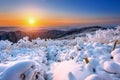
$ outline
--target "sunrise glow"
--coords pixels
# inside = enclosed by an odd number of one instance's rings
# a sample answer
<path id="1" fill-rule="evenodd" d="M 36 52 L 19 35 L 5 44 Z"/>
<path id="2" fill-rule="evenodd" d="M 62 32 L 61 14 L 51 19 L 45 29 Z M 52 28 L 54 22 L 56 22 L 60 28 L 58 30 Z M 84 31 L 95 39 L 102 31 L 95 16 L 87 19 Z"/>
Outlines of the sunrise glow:
<path id="1" fill-rule="evenodd" d="M 35 28 L 39 25 L 36 23 L 38 22 L 36 18 L 34 17 L 28 17 L 25 21 L 23 27 L 31 28 Z"/>
<path id="2" fill-rule="evenodd" d="M 34 18 L 30 18 L 28 21 L 30 25 L 34 25 L 35 23 L 35 19 Z"/>
<path id="3" fill-rule="evenodd" d="M 47 0 L 30 0 L 32 1 L 26 0 L 18 0 L 20 1 L 13 0 L 12 2 L 8 0 L 6 1 L 4 1 L 4 0 L 0 2 L 0 26 L 17 26 L 24 27 L 29 26 L 26 28 L 38 26 L 39 27 L 44 26 L 48 26 L 46 27 L 51 28 L 51 26 L 68 26 L 88 25 L 99 25 L 103 24 L 108 25 L 112 24 L 117 25 L 120 23 L 120 19 L 119 15 L 120 13 L 119 0 L 118 2 L 113 0 L 109 2 L 102 0 L 104 1 L 99 0 L 101 1 L 94 0 L 96 1 L 89 1 L 85 0 L 81 1 L 77 0 L 76 1 L 72 0 L 68 1 L 64 0 L 63 1 L 55 0 L 51 1 Z M 103 4 L 102 7 L 100 7 L 101 5 L 98 4 Z M 17 7 L 14 7 L 15 5 Z M 14 6 L 12 6 L 13 4 Z M 74 6 L 75 5 L 77 6 Z M 85 6 L 86 5 L 88 6 Z M 112 5 L 114 6 L 111 6 Z"/>

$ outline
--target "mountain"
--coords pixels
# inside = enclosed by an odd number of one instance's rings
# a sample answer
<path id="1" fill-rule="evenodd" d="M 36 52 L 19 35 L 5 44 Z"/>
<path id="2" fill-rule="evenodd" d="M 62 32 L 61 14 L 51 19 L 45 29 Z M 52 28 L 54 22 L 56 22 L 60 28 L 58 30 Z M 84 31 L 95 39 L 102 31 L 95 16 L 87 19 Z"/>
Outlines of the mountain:
<path id="1" fill-rule="evenodd" d="M 58 38 L 62 36 L 67 32 L 63 31 L 57 30 L 52 30 L 48 31 L 50 30 L 46 31 L 47 30 L 43 31 L 36 31 L 28 32 L 20 31 L 16 31 L 8 32 L 0 31 L 0 40 L 8 40 L 12 42 L 16 42 L 20 39 L 26 36 L 28 36 L 30 40 L 34 39 L 38 37 L 40 37 L 42 39 L 50 39 L 48 38 L 54 39 Z"/>
<path id="2" fill-rule="evenodd" d="M 103 29 L 107 29 L 105 27 L 97 26 L 93 26 L 91 27 L 87 27 L 76 29 L 72 29 L 67 31 L 55 30 L 40 30 L 26 31 L 27 32 L 23 31 L 14 31 L 10 32 L 0 31 L 0 40 L 8 40 L 15 43 L 16 42 L 20 39 L 26 36 L 28 36 L 30 40 L 34 39 L 38 37 L 40 37 L 42 39 L 55 39 L 70 35 L 75 34 L 86 32 L 97 31 L 95 30 Z"/>

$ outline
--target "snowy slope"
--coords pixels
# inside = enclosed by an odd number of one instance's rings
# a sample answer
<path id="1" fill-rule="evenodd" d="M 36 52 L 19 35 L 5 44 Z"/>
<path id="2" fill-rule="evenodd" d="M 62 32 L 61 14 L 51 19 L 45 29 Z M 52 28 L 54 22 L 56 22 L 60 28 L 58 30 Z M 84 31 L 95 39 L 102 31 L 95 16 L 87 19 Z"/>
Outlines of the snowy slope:
<path id="1" fill-rule="evenodd" d="M 105 30 L 99 30 L 94 33 L 95 34 L 91 33 L 84 34 L 87 36 L 79 37 L 74 38 L 76 39 L 66 40 L 54 40 L 50 39 L 46 40 L 38 38 L 31 41 L 30 42 L 28 37 L 24 37 L 24 38 L 19 40 L 18 42 L 13 44 L 12 42 L 5 40 L 7 41 L 0 41 L 0 80 L 120 80 L 120 45 L 117 45 L 115 50 L 113 50 L 113 48 L 115 40 L 120 40 L 120 29 L 118 26 L 115 30 L 111 29 Z"/>

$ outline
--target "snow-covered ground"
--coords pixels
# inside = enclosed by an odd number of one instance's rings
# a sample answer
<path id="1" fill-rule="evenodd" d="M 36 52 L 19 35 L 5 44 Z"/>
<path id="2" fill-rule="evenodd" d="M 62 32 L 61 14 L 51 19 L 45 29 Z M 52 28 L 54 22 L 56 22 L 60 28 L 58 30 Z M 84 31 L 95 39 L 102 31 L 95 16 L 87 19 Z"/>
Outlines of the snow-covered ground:
<path id="1" fill-rule="evenodd" d="M 46 40 L 38 38 L 34 40 L 30 41 L 29 42 L 28 37 L 25 37 L 17 42 L 13 44 L 13 43 L 6 40 L 4 41 L 0 41 L 0 80 L 120 80 L 120 47 L 119 43 L 120 37 L 120 27 L 118 26 L 115 30 L 111 29 L 105 30 L 99 30 L 94 33 L 86 33 L 86 35 L 82 37 L 79 37 L 79 36 L 74 39 L 67 40 L 52 40 L 50 39 Z M 119 40 L 115 50 L 113 50 L 115 40 Z"/>

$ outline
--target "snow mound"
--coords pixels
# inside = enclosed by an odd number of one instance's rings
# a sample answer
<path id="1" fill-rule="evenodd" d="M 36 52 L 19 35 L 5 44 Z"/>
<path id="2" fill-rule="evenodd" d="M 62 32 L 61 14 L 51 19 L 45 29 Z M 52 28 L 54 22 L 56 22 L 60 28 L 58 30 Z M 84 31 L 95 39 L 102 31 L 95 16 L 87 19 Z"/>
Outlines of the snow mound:
<path id="1" fill-rule="evenodd" d="M 111 53 L 112 56 L 114 61 L 117 63 L 120 63 L 120 48 L 118 48 L 113 51 Z"/>
<path id="2" fill-rule="evenodd" d="M 103 66 L 103 69 L 108 72 L 110 73 L 117 74 L 115 73 L 120 74 L 120 64 L 118 64 L 112 61 L 106 61 Z"/>
<path id="3" fill-rule="evenodd" d="M 84 78 L 90 74 L 86 69 L 84 70 L 83 66 L 74 62 L 75 61 L 66 61 L 59 63 L 55 68 L 55 70 L 53 72 L 53 80 L 84 80 Z"/>
<path id="4" fill-rule="evenodd" d="M 41 66 L 37 63 L 33 61 L 29 60 L 25 60 L 23 61 L 19 61 L 11 62 L 8 64 L 1 64 L 0 66 L 3 65 L 7 66 L 6 67 L 4 71 L 3 69 L 3 71 L 0 75 L 0 80 L 44 80 L 44 75 L 43 71 L 40 70 L 42 70 Z"/>
<path id="5" fill-rule="evenodd" d="M 120 54 L 116 54 L 113 58 L 113 59 L 116 63 L 120 63 Z"/>
<path id="6" fill-rule="evenodd" d="M 120 54 L 120 48 L 119 48 L 115 49 L 115 50 L 111 52 L 111 54 L 113 57 L 117 54 Z"/>
<path id="7" fill-rule="evenodd" d="M 84 80 L 102 80 L 97 74 L 93 74 L 89 76 Z"/>

